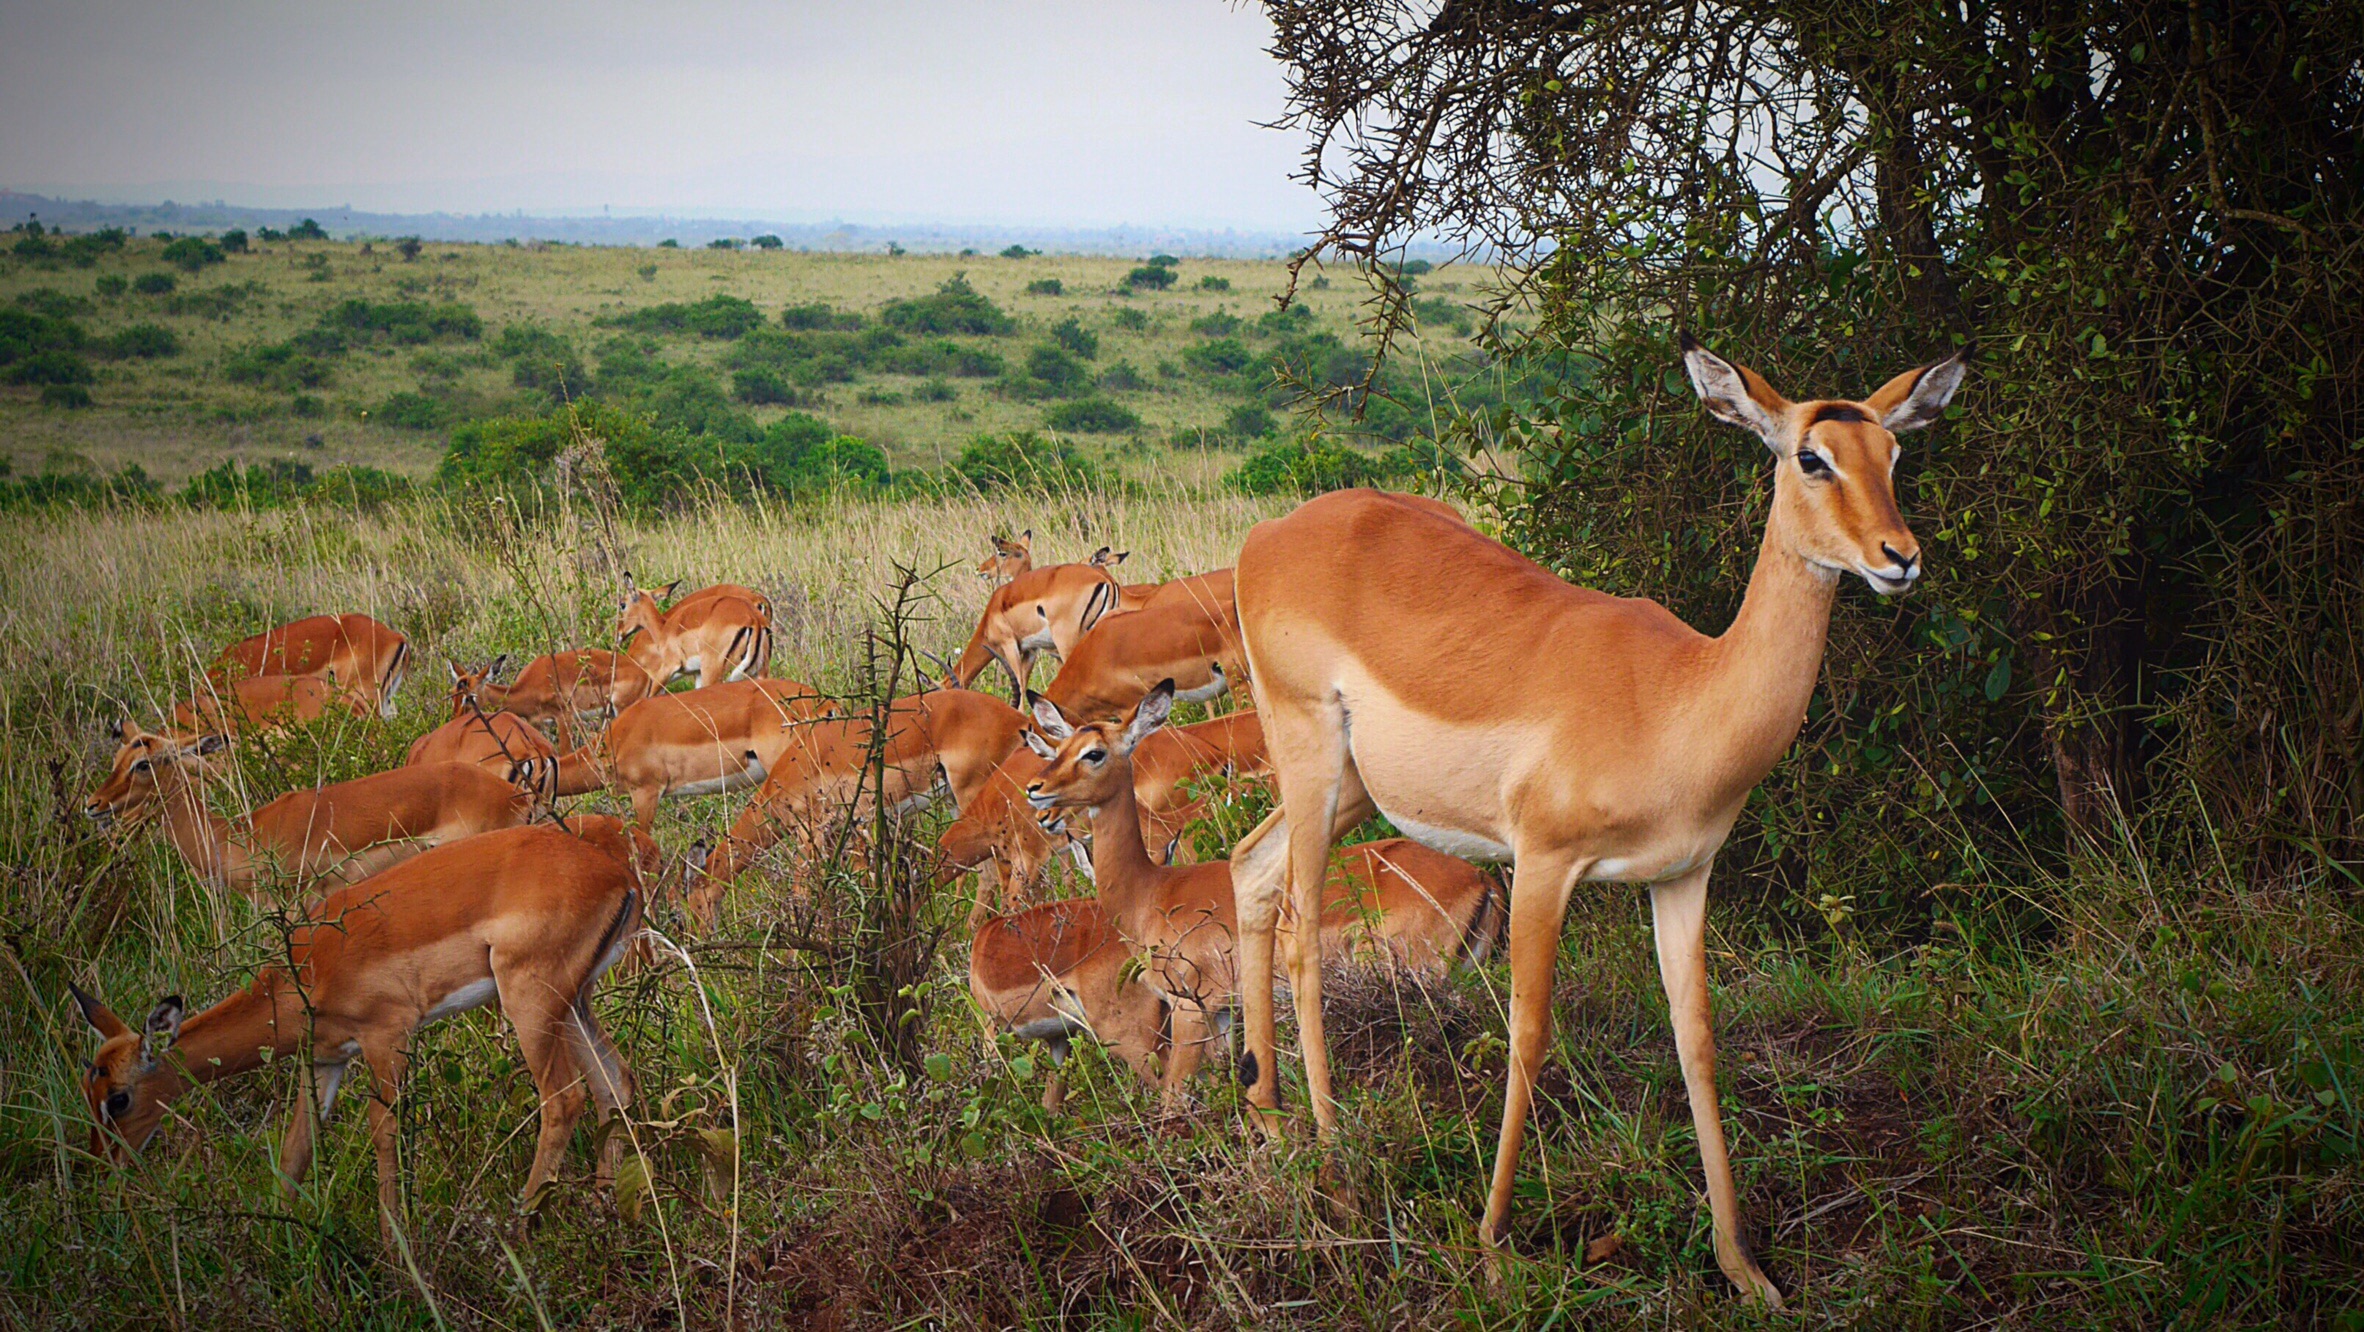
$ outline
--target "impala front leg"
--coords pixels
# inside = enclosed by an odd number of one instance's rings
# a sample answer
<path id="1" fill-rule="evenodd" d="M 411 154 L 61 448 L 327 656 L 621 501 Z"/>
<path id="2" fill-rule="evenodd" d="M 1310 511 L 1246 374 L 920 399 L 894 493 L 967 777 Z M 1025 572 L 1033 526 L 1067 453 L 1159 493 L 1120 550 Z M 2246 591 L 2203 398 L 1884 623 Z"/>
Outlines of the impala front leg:
<path id="1" fill-rule="evenodd" d="M 1276 809 L 1239 841 L 1232 855 L 1236 915 L 1239 931 L 1241 1018 L 1244 1048 L 1238 1071 L 1259 1125 L 1275 1137 L 1282 1133 L 1275 1063 L 1276 1030 L 1274 1008 L 1274 948 L 1281 901 L 1286 888 L 1288 827 L 1283 810 Z"/>

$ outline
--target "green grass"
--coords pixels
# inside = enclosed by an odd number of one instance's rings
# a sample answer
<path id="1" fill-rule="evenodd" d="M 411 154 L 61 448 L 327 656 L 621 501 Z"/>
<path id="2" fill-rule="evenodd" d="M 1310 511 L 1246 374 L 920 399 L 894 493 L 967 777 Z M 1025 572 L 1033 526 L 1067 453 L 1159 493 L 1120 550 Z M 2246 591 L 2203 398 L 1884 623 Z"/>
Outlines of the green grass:
<path id="1" fill-rule="evenodd" d="M 775 671 L 845 690 L 896 563 L 938 570 L 916 639 L 937 651 L 963 639 L 984 591 L 968 571 L 990 530 L 1033 527 L 1048 558 L 1129 546 L 1128 576 L 1164 576 L 1227 564 L 1246 528 L 1284 504 L 1215 491 L 1205 470 L 1128 493 L 756 510 L 710 505 L 620 528 L 517 529 L 479 506 L 435 500 L 359 516 L 339 511 L 72 513 L 1 521 L 0 922 L 0 1312 L 24 1326 L 1004 1326 L 1360 1326 L 2357 1327 L 2364 1302 L 2364 1166 L 2358 1156 L 2364 1053 L 2364 924 L 2345 882 L 2244 883 L 2217 869 L 2098 852 L 2059 880 L 1948 888 L 1919 940 L 1794 931 L 1729 905 L 1710 920 L 1725 1105 L 1753 1246 L 1795 1311 L 1773 1318 L 1735 1304 L 1713 1262 L 1696 1154 L 1639 893 L 1598 887 L 1577 898 L 1561 956 L 1557 1047 L 1541 1090 L 1502 1284 L 1490 1284 L 1473 1238 L 1501 1095 L 1504 973 L 1488 967 L 1425 991 L 1349 976 L 1334 986 L 1330 1026 L 1348 1103 L 1333 1176 L 1303 1143 L 1262 1144 L 1221 1063 L 1198 1083 L 1195 1115 L 1167 1122 L 1129 1078 L 1086 1053 L 1063 1120 L 1033 1109 L 1044 1068 L 1021 1047 L 985 1045 L 965 995 L 964 901 L 930 904 L 947 931 L 921 990 L 923 1071 L 914 1077 L 878 1056 L 826 947 L 794 948 L 787 895 L 767 873 L 741 882 L 718 935 L 602 989 L 598 1003 L 641 1085 L 633 1145 L 653 1184 L 618 1201 L 591 1188 L 587 1129 L 541 1217 L 521 1224 L 512 1204 L 530 1153 L 531 1088 L 497 1019 L 482 1012 L 423 1032 L 403 1113 L 411 1265 L 378 1254 L 370 1146 L 350 1100 L 297 1203 L 274 1193 L 270 1166 L 293 1078 L 275 1069 L 187 1097 L 136 1168 L 114 1173 L 86 1159 L 77 1069 L 93 1043 L 63 993 L 74 979 L 132 1012 L 169 990 L 209 1003 L 270 954 L 271 920 L 251 903 L 204 888 L 151 833 L 98 834 L 73 811 L 106 759 L 103 723 L 121 708 L 152 719 L 218 644 L 310 609 L 368 609 L 414 635 L 422 655 L 396 722 L 345 722 L 244 759 L 250 798 L 379 766 L 440 715 L 435 661 L 595 638 L 615 554 L 649 578 L 751 582 L 780 607 Z M 735 815 L 736 796 L 667 805 L 658 834 L 671 853 Z M 842 939 L 853 889 L 840 883 L 812 932 Z M 703 1151 L 736 1131 L 736 1183 Z"/>
<path id="2" fill-rule="evenodd" d="M 926 295 L 959 272 L 1017 321 L 1008 335 L 955 338 L 1019 366 L 1067 319 L 1098 342 L 1087 368 L 1096 378 L 1121 363 L 1138 373 L 1138 386 L 1103 390 L 1144 422 L 1138 431 L 1090 437 L 1134 456 L 1177 438 L 1219 434 L 1242 392 L 1191 370 L 1185 353 L 1208 340 L 1192 322 L 1224 312 L 1252 321 L 1272 307 L 1287 278 L 1279 262 L 1186 260 L 1174 291 L 1147 293 L 1122 286 L 1131 261 L 1069 256 L 889 256 L 816 253 L 433 244 L 407 263 L 387 244 L 312 242 L 264 244 L 193 274 L 167 269 L 159 241 L 141 237 L 86 268 L 0 256 L 0 306 L 65 298 L 94 339 L 144 321 L 171 329 L 183 346 L 175 357 L 99 361 L 89 408 L 44 406 L 37 387 L 0 387 L 0 454 L 19 474 L 89 465 L 107 473 L 132 462 L 172 485 L 229 457 L 250 463 L 284 456 L 322 469 L 346 463 L 423 476 L 441 455 L 446 429 L 435 421 L 546 407 L 549 399 L 521 391 L 490 346 L 504 329 L 529 324 L 567 337 L 588 366 L 618 329 L 596 323 L 652 306 L 726 295 L 751 301 L 773 329 L 784 307 L 819 303 L 873 317 L 890 300 Z M 865 372 L 810 394 L 804 408 L 886 449 L 895 466 L 940 466 L 976 434 L 1042 426 L 1052 403 L 999 393 L 984 379 Z M 286 342 L 350 299 L 464 304 L 482 318 L 484 335 L 405 346 L 382 342 L 327 359 L 327 380 L 310 386 L 240 368 L 241 353 Z M 1299 293 L 1319 329 L 1353 342 L 1368 290 L 1352 279 Z M 733 342 L 681 333 L 656 338 L 666 363 L 719 369 Z M 1422 279 L 1423 296 L 1474 300 L 1483 271 L 1450 270 Z M 178 284 L 172 294 L 102 293 L 116 281 L 167 270 Z M 1464 345 L 1441 323 L 1431 332 L 1439 355 Z M 1028 294 L 1028 284 L 1056 278 L 1062 295 Z M 780 416 L 784 406 L 749 407 L 759 424 Z M 1224 278 L 1229 290 L 1200 289 L 1200 277 Z"/>

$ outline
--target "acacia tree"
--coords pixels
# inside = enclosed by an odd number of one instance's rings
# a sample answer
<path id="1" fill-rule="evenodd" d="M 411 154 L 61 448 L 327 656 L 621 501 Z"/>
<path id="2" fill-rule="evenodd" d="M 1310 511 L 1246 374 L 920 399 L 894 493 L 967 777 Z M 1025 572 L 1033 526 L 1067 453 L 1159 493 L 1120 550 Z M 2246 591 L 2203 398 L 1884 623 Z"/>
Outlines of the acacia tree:
<path id="1" fill-rule="evenodd" d="M 1507 379 L 1526 373 L 1521 409 L 1463 423 L 1467 443 L 1509 455 L 1516 475 L 1492 494 L 1513 540 L 1569 574 L 1659 596 L 1702 625 L 1736 604 L 1763 485 L 1681 391 L 1671 341 L 1684 324 L 1794 392 L 1850 393 L 1975 337 L 1978 363 L 1949 428 L 1907 450 L 1906 483 L 1937 578 L 1912 604 L 1843 619 L 1807 745 L 1826 802 L 1834 774 L 1874 807 L 1927 814 L 1922 831 L 1863 831 L 1881 859 L 1975 873 L 1947 844 L 2053 815 L 2077 831 L 2200 793 L 2221 826 L 2317 859 L 2359 855 L 2364 595 L 2351 571 L 2364 566 L 2364 409 L 2364 15 L 2352 0 L 1749 0 L 1610 4 L 1519 0 L 1273 0 L 1265 5 L 1328 224 L 1302 263 L 1341 256 L 1373 272 L 1415 236 L 1457 240 L 1505 264 L 1491 337 Z M 1778 791 L 1758 808 L 1772 853 L 1832 826 Z M 1404 296 L 1377 277 L 1382 331 L 1400 324 Z"/>

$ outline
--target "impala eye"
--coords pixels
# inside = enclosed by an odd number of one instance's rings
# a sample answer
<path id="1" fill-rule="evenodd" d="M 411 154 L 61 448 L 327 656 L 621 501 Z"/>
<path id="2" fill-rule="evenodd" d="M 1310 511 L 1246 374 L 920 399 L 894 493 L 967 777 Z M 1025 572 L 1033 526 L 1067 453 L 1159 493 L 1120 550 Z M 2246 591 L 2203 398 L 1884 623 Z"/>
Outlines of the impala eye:
<path id="1" fill-rule="evenodd" d="M 118 1090 L 107 1097 L 103 1106 L 104 1112 L 109 1119 L 119 1118 L 130 1108 L 131 1097 L 128 1091 Z"/>
<path id="2" fill-rule="evenodd" d="M 1825 459 L 1818 453 L 1811 450 L 1803 450 L 1798 455 L 1797 461 L 1801 471 L 1808 476 L 1817 477 L 1829 475 L 1832 471 Z"/>
<path id="3" fill-rule="evenodd" d="M 1095 748 L 1083 754 L 1083 761 L 1096 764 L 1105 760 L 1107 753 L 1104 749 Z"/>
<path id="4" fill-rule="evenodd" d="M 132 772 L 142 772 L 150 770 L 151 766 L 151 761 L 143 758 L 135 762 L 132 767 Z"/>

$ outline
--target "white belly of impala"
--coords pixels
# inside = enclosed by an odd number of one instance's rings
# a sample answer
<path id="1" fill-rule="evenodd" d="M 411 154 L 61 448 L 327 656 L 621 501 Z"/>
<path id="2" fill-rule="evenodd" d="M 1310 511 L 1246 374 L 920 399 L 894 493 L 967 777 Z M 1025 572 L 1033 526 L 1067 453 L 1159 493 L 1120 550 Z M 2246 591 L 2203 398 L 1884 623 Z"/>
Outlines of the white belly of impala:
<path id="1" fill-rule="evenodd" d="M 480 1007 L 497 999 L 498 989 L 495 981 L 490 977 L 465 985 L 450 993 L 428 1010 L 421 1024 L 435 1021 Z"/>
<path id="2" fill-rule="evenodd" d="M 1434 850 L 1477 863 L 1506 863 L 1512 860 L 1511 848 L 1490 838 L 1461 830 L 1417 821 L 1381 806 L 1380 813 L 1406 836 Z"/>
<path id="3" fill-rule="evenodd" d="M 768 775 L 767 770 L 760 761 L 753 761 L 736 772 L 710 779 L 677 785 L 669 789 L 669 794 L 680 797 L 697 797 L 725 793 L 762 783 Z"/>

